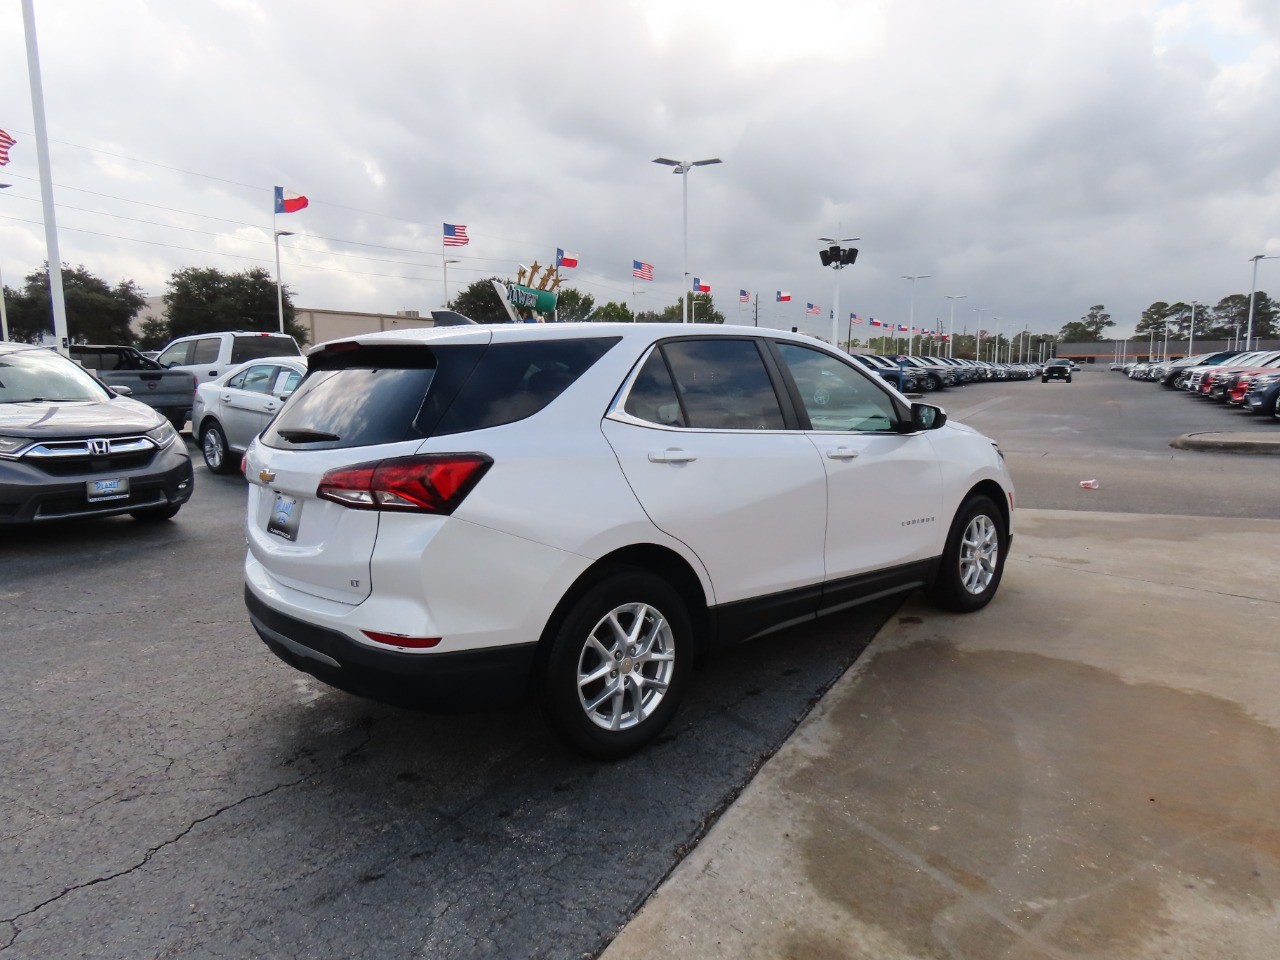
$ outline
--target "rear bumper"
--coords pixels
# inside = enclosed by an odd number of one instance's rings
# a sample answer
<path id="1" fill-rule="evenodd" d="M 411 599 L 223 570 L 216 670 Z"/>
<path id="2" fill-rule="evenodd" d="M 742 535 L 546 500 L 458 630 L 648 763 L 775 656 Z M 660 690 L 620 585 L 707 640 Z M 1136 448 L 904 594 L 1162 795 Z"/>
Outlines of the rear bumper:
<path id="1" fill-rule="evenodd" d="M 409 654 L 367 647 L 334 630 L 308 623 L 273 609 L 246 587 L 245 601 L 253 627 L 269 649 L 289 665 L 343 691 L 395 705 L 436 712 L 453 712 L 491 709 L 518 700 L 527 694 L 537 648 L 537 643 L 485 648 L 476 651 Z"/>

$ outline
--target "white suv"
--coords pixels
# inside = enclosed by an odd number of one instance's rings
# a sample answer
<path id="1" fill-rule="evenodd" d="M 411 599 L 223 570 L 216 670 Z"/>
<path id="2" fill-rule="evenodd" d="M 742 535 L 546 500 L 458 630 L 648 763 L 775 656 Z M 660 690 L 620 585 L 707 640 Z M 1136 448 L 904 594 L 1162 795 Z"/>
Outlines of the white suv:
<path id="1" fill-rule="evenodd" d="M 778 331 L 726 326 L 567 324 L 454 327 L 381 333 L 323 345 L 310 351 L 307 378 L 244 456 L 249 487 L 246 600 L 253 626 L 283 660 L 343 690 L 427 709 L 475 709 L 531 692 L 540 698 L 555 730 L 590 757 L 619 758 L 653 739 L 677 709 L 696 659 L 730 642 L 758 636 L 866 601 L 923 586 L 944 608 L 967 611 L 984 607 L 998 587 L 1012 532 L 1013 486 L 996 444 L 928 404 L 912 404 L 878 377 L 814 339 Z"/>

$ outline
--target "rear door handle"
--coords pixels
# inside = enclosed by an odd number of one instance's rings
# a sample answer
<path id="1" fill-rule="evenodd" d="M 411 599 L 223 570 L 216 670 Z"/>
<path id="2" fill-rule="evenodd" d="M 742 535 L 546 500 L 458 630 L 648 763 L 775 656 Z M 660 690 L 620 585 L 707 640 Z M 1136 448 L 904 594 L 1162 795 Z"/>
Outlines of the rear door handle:
<path id="1" fill-rule="evenodd" d="M 696 454 L 684 451 L 678 448 L 668 448 L 667 450 L 648 453 L 648 458 L 650 462 L 659 463 L 682 463 L 695 461 L 697 458 Z"/>
<path id="2" fill-rule="evenodd" d="M 858 451 L 845 447 L 844 446 L 828 449 L 825 454 L 827 458 L 835 460 L 847 460 L 857 458 L 859 455 Z"/>

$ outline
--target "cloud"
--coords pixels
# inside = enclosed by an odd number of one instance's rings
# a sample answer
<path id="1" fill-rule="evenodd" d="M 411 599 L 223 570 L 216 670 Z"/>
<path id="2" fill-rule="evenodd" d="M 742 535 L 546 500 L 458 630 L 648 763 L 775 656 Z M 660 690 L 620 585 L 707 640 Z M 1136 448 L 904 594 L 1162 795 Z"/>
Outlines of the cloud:
<path id="1" fill-rule="evenodd" d="M 962 294 L 956 324 L 975 307 L 1050 332 L 1103 302 L 1124 331 L 1150 302 L 1247 293 L 1251 255 L 1280 247 L 1280 129 L 1270 116 L 1280 97 L 1280 12 L 1261 0 L 1057 0 L 1032 4 L 995 0 L 965 4 L 798 0 L 785 4 L 664 0 L 369 4 L 192 0 L 181 5 L 71 0 L 36 11 L 63 257 L 113 281 L 130 276 L 154 293 L 179 266 L 273 267 L 271 189 L 278 184 L 309 195 L 312 205 L 278 224 L 299 234 L 281 243 L 285 278 L 302 306 L 389 311 L 439 305 L 442 221 L 468 223 L 473 243 L 451 251 L 450 288 L 571 248 L 583 258 L 571 281 L 601 300 L 630 300 L 632 258 L 654 262 L 658 279 L 644 286 L 644 307 L 670 304 L 682 292 L 683 186 L 688 186 L 690 272 L 710 281 L 723 311 L 735 317 L 737 289 L 793 291 L 790 308 L 768 302 L 761 322 L 827 334 L 829 322 L 803 315 L 805 301 L 830 305 L 837 277 L 817 262 L 818 236 L 861 236 L 859 262 L 840 276 L 842 311 L 903 320 L 910 304 L 904 274 L 933 274 L 915 288 L 916 320 L 948 315 L 947 294 Z M 0 120 L 19 140 L 0 201 L 0 269 L 11 284 L 42 260 L 39 195 L 30 110 L 14 96 Z M 27 90 L 20 10 L 0 7 L 0 82 L 10 91 Z M 681 178 L 650 162 L 656 157 L 724 159 Z M 1259 285 L 1280 286 L 1279 266 L 1261 265 Z"/>

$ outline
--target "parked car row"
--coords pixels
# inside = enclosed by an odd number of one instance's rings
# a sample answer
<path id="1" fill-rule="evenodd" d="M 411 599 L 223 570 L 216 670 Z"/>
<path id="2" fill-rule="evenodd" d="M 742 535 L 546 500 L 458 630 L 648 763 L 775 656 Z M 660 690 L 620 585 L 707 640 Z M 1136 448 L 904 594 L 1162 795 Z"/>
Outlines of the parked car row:
<path id="1" fill-rule="evenodd" d="M 935 356 L 854 354 L 851 358 L 904 392 L 930 392 L 976 382 L 1033 379 L 1038 373 L 1037 365 L 1028 363 L 1001 363 Z"/>
<path id="2" fill-rule="evenodd" d="M 1280 418 L 1277 401 L 1280 396 L 1280 351 L 1226 351 L 1197 355 L 1176 360 L 1126 364 L 1120 369 L 1132 379 L 1157 382 L 1168 388 L 1183 391 L 1193 396 L 1222 403 L 1274 421 Z"/>

